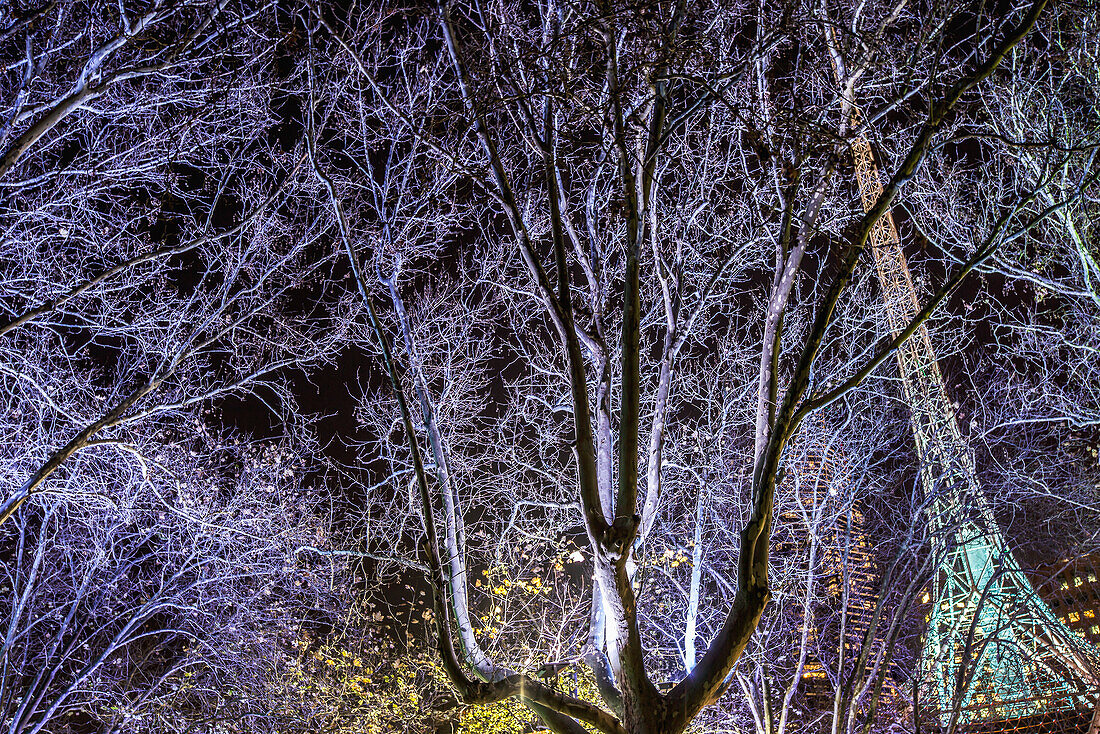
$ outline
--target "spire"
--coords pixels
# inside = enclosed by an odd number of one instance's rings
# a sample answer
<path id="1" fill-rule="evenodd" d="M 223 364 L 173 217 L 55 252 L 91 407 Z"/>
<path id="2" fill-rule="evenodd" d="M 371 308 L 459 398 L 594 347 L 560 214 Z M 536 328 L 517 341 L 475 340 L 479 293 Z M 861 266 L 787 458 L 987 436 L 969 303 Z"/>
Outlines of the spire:
<path id="1" fill-rule="evenodd" d="M 929 503 L 933 550 L 941 560 L 931 590 L 929 620 L 921 662 L 921 707 L 933 709 L 944 729 L 958 725 L 1021 719 L 1057 711 L 1087 710 L 1096 705 L 1100 651 L 1064 626 L 1035 591 L 1005 543 L 978 482 L 971 453 L 960 431 L 927 330 L 923 325 L 898 350 L 898 362 L 918 454 L 922 486 Z M 891 332 L 897 336 L 919 311 L 918 299 L 889 209 L 872 228 L 870 241 Z M 862 204 L 866 212 L 884 190 L 868 139 L 861 130 L 851 144 Z M 859 130 L 858 110 L 853 116 L 853 129 Z"/>

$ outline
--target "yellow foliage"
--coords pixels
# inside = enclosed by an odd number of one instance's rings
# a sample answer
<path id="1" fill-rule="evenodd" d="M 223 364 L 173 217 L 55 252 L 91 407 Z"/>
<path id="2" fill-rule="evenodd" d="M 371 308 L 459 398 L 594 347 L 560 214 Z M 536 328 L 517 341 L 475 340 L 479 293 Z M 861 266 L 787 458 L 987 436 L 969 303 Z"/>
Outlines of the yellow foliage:
<path id="1" fill-rule="evenodd" d="M 444 674 L 424 650 L 411 650 L 396 656 L 382 645 L 367 647 L 363 645 L 348 647 L 337 642 L 320 646 L 308 656 L 292 654 L 284 659 L 281 674 L 271 684 L 279 689 L 271 698 L 281 702 L 280 710 L 271 712 L 283 720 L 307 723 L 312 730 L 335 734 L 427 734 L 435 730 L 438 719 L 433 720 L 432 704 L 424 698 L 445 689 Z M 294 644 L 303 652 L 304 644 Z"/>
<path id="2" fill-rule="evenodd" d="M 486 706 L 471 706 L 463 710 L 457 721 L 459 734 L 519 734 L 529 731 L 538 719 L 516 697 Z M 588 667 L 580 666 L 576 669 L 578 674 L 574 685 L 571 674 L 566 673 L 549 683 L 555 687 L 588 702 L 601 703 L 594 677 Z M 597 730 L 587 725 L 583 725 L 585 729 L 594 732 Z"/>

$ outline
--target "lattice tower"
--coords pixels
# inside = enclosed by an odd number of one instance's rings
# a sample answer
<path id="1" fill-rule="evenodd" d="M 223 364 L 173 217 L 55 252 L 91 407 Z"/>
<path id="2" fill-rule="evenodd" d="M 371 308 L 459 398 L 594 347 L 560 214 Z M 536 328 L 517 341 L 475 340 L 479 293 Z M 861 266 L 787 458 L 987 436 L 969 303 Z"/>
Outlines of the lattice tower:
<path id="1" fill-rule="evenodd" d="M 898 349 L 898 363 L 920 461 L 920 476 L 924 492 L 931 501 L 930 524 L 934 552 L 941 558 L 933 584 L 929 621 L 921 663 L 923 706 L 936 710 L 942 726 L 999 721 L 1096 706 L 1100 652 L 1064 626 L 1034 590 L 1002 537 L 976 476 L 972 455 L 960 432 L 927 329 L 923 325 Z M 890 330 L 896 336 L 921 309 L 889 209 L 872 228 L 870 239 Z M 884 190 L 868 138 L 860 132 L 851 144 L 863 208 L 868 211 Z"/>

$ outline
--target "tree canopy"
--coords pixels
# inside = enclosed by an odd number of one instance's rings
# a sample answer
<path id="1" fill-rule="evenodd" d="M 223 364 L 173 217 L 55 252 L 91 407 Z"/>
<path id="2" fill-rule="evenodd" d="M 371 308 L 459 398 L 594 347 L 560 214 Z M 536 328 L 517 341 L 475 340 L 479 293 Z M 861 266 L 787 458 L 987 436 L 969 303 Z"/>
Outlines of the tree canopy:
<path id="1" fill-rule="evenodd" d="M 1034 567 L 1100 551 L 1100 274 L 1098 262 L 1100 18 L 1087 4 L 920 2 L 388 2 L 56 1 L 14 4 L 0 23 L 0 379 L 4 398 L 0 506 L 0 724 L 16 732 L 531 731 L 667 734 L 689 731 L 868 731 L 922 726 L 916 692 L 926 589 L 939 557 L 894 357 L 907 333 L 926 324 L 993 515 L 1023 566 Z M 891 212 L 923 307 L 901 337 L 890 332 L 871 255 L 872 231 Z M 851 145 L 868 139 L 884 183 L 877 201 L 861 202 Z"/>

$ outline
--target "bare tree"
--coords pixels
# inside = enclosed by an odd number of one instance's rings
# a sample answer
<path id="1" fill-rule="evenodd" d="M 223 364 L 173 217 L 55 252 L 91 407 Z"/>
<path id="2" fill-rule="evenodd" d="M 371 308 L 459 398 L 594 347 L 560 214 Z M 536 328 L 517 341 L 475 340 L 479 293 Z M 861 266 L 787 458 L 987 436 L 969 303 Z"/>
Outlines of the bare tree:
<path id="1" fill-rule="evenodd" d="M 270 63 L 281 43 L 271 7 L 159 1 L 155 3 L 51 3 L 1 20 L 4 50 L 18 49 L 0 80 L 2 172 L 0 176 L 0 337 L 2 528 L 4 634 L 0 705 L 5 732 L 53 731 L 95 724 L 103 731 L 180 730 L 225 718 L 240 730 L 279 729 L 270 719 L 273 671 L 255 664 L 290 654 L 297 629 L 333 613 L 339 593 L 296 582 L 297 572 L 330 567 L 329 559 L 299 549 L 328 549 L 327 524 L 316 508 L 326 493 L 297 491 L 318 459 L 291 389 L 295 371 L 326 361 L 345 339 L 349 307 L 327 288 L 312 291 L 334 259 L 311 220 L 300 218 L 296 204 L 312 188 L 299 135 L 274 135 L 279 122 L 278 71 Z M 225 408 L 246 397 L 269 410 L 276 433 L 293 437 L 266 451 L 252 450 L 249 437 L 217 429 Z"/>
<path id="2" fill-rule="evenodd" d="M 103 731 L 182 730 L 184 722 L 244 714 L 233 703 L 233 689 L 248 690 L 257 673 L 254 663 L 286 645 L 307 601 L 301 589 L 287 583 L 296 548 L 313 541 L 313 509 L 291 485 L 299 459 L 289 444 L 257 447 L 209 435 L 142 446 L 118 444 L 108 449 L 120 458 L 83 466 L 78 479 L 92 491 L 97 483 L 111 487 L 112 503 L 50 498 L 27 504 L 4 529 L 3 643 L 0 655 L 0 705 L 4 730 L 16 734 L 94 725 Z"/>
<path id="3" fill-rule="evenodd" d="M 329 320 L 301 321 L 288 305 L 331 259 L 315 245 L 322 234 L 305 221 L 281 214 L 302 190 L 302 154 L 265 141 L 275 116 L 273 93 L 262 88 L 271 74 L 260 59 L 275 43 L 264 39 L 226 54 L 213 43 L 249 38 L 248 16 L 222 17 L 222 5 L 158 3 L 137 21 L 127 8 L 49 7 L 14 24 L 7 32 L 28 45 L 27 79 L 12 89 L 10 120 L 22 163 L 4 168 L 5 205 L 0 215 L 6 255 L 0 276 L 5 316 L 0 331 L 0 369 L 10 407 L 24 422 L 37 420 L 39 435 L 23 446 L 18 468 L 9 464 L 0 521 L 6 520 L 27 498 L 50 489 L 50 476 L 86 447 L 132 429 L 149 434 L 160 419 L 212 399 L 266 389 L 277 414 L 292 410 L 279 369 L 323 360 L 343 338 L 339 307 Z M 33 101 L 48 86 L 36 76 L 65 72 L 69 56 L 88 43 L 95 50 L 77 85 L 100 85 L 72 105 L 43 131 L 27 121 L 55 103 Z M 151 66 L 135 79 L 127 71 L 105 72 L 108 61 L 121 63 L 134 42 L 180 61 Z M 120 12 L 118 36 L 98 48 L 101 25 Z M 186 49 L 202 49 L 203 56 L 176 57 Z M 103 106 L 85 112 L 94 97 Z"/>
<path id="4" fill-rule="evenodd" d="M 871 226 L 922 170 L 927 154 L 977 111 L 1005 56 L 1020 46 L 1044 9 L 1041 2 L 996 19 L 948 4 L 848 8 L 648 6 L 643 10 L 620 5 L 514 7 L 498 3 L 332 16 L 320 7 L 309 11 L 311 164 L 326 190 L 394 392 L 375 429 L 397 476 L 409 477 L 426 534 L 424 556 L 435 589 L 438 644 L 444 667 L 463 701 L 483 704 L 518 695 L 555 731 L 579 731 L 577 720 L 609 732 L 680 732 L 723 691 L 773 592 L 768 554 L 785 451 L 806 415 L 845 396 L 870 375 L 963 278 L 1006 241 L 1017 241 L 1065 202 L 1033 206 L 1044 179 L 1010 197 L 976 233 L 918 318 L 897 340 L 874 341 L 864 290 L 851 287 Z M 751 384 L 729 416 L 747 452 L 746 490 L 730 598 L 710 642 L 679 680 L 660 664 L 661 626 L 645 622 L 643 569 L 661 508 L 686 507 L 665 469 L 672 423 L 687 427 L 707 403 L 693 400 L 693 372 L 736 370 L 746 362 L 730 355 L 752 355 Z M 469 578 L 490 561 L 470 535 L 472 526 L 491 537 L 524 527 L 551 545 L 558 533 L 583 531 L 592 575 L 590 623 L 572 634 L 599 683 L 604 709 L 525 674 L 531 663 L 485 648 Z M 865 90 L 873 79 L 867 126 L 889 125 L 897 146 L 884 194 L 866 215 L 855 208 L 842 167 L 854 94 Z M 685 472 L 697 485 L 730 470 L 694 459 Z M 494 356 L 469 359 L 476 334 L 500 344 Z M 447 240 L 470 241 L 469 252 L 446 261 Z M 426 281 L 448 295 L 445 303 L 415 290 Z M 834 55 L 814 51 L 810 38 L 826 40 Z"/>

